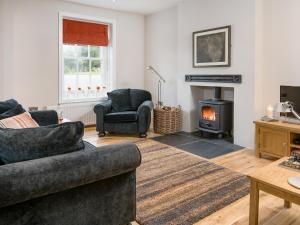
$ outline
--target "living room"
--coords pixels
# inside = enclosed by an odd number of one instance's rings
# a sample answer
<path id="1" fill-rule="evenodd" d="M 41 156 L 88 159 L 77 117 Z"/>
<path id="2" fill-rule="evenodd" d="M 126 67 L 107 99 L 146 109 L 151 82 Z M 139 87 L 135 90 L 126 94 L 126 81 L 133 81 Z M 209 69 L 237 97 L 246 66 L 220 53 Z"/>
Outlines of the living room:
<path id="1" fill-rule="evenodd" d="M 296 151 L 300 148 L 300 100 L 298 67 L 300 46 L 298 25 L 300 4 L 299 0 L 227 0 L 25 0 L 0 0 L 0 145 L 0 178 L 0 224 L 86 225 L 155 224 L 264 224 L 293 225 L 300 224 L 299 214 L 300 210 L 299 169 L 277 164 L 293 164 L 296 168 L 299 158 Z"/>

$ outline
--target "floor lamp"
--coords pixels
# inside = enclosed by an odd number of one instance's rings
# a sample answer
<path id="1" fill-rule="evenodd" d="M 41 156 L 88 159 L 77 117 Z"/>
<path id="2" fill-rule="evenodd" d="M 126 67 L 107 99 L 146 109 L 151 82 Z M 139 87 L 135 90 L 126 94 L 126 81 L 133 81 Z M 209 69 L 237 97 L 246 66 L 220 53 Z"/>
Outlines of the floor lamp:
<path id="1" fill-rule="evenodd" d="M 162 86 L 162 82 L 165 83 L 166 83 L 165 79 L 151 66 L 147 66 L 146 69 L 147 70 L 151 71 L 154 74 L 158 76 L 158 79 L 159 77 L 157 88 L 158 86 L 158 104 L 157 102 L 158 107 L 162 107 L 163 106 L 162 97 L 162 91 L 161 93 Z"/>

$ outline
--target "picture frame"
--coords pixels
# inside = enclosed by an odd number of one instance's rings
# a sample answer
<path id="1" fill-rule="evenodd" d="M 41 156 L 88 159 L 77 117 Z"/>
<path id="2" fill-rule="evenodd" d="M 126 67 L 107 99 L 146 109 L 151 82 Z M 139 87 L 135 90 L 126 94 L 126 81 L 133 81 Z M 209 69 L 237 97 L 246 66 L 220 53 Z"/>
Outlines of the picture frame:
<path id="1" fill-rule="evenodd" d="M 230 67 L 231 63 L 231 25 L 216 28 L 199 31 L 193 33 L 193 68 L 208 67 Z"/>

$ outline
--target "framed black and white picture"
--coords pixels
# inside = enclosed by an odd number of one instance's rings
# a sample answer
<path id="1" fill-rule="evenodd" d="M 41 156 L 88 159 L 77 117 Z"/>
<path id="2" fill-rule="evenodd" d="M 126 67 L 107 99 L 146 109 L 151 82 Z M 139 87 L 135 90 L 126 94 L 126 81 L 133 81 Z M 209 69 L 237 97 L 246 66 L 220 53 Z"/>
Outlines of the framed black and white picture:
<path id="1" fill-rule="evenodd" d="M 200 67 L 230 67 L 230 59 L 231 37 L 231 26 L 222 27 L 194 32 L 193 35 L 193 67 L 197 68 Z"/>

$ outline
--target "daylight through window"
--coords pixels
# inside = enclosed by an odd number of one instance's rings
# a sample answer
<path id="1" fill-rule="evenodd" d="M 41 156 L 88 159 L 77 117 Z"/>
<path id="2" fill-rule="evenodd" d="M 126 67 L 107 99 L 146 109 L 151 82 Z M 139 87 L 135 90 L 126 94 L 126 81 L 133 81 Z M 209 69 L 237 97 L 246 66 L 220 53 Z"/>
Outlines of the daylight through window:
<path id="1" fill-rule="evenodd" d="M 63 29 L 63 39 L 62 54 L 63 68 L 61 82 L 61 102 L 74 102 L 90 100 L 96 100 L 102 97 L 106 96 L 110 83 L 111 70 L 110 65 L 110 53 L 111 49 L 108 43 L 108 29 L 103 29 L 103 25 L 97 26 L 100 24 L 79 21 L 65 20 L 64 18 Z"/>

